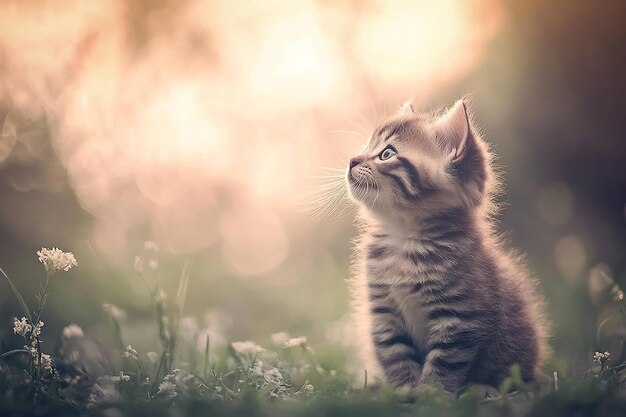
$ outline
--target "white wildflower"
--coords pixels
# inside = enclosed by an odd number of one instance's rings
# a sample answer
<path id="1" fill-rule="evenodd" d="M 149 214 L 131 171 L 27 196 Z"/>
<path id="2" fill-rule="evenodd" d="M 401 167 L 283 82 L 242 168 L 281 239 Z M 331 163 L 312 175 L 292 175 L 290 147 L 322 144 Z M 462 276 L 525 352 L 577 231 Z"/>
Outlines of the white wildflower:
<path id="1" fill-rule="evenodd" d="M 301 336 L 301 337 L 292 338 L 288 340 L 283 344 L 283 348 L 287 348 L 300 346 L 304 346 L 307 342 L 307 338 L 305 336 Z"/>
<path id="2" fill-rule="evenodd" d="M 600 352 L 595 352 L 593 358 L 594 361 L 601 363 L 603 363 L 610 359 L 610 352 L 606 351 L 604 353 Z"/>
<path id="3" fill-rule="evenodd" d="M 115 381 L 113 381 L 109 378 L 99 378 L 97 383 L 92 386 L 91 393 L 88 400 L 87 408 L 92 408 L 97 406 L 103 403 L 114 403 L 120 400 L 120 395 L 115 386 Z"/>
<path id="4" fill-rule="evenodd" d="M 558 374 L 555 370 L 553 373 L 554 389 L 554 391 L 558 391 L 559 389 L 559 385 Z"/>
<path id="5" fill-rule="evenodd" d="M 167 297 L 167 296 L 166 292 L 161 289 L 159 289 L 158 292 L 155 293 L 155 301 L 158 303 L 163 303 L 166 301 Z"/>
<path id="6" fill-rule="evenodd" d="M 39 337 L 41 334 L 41 330 L 45 323 L 40 320 L 34 327 L 33 330 L 33 336 L 35 337 Z"/>
<path id="7" fill-rule="evenodd" d="M 42 355 L 41 353 L 41 366 L 44 373 L 49 373 L 50 375 L 53 371 L 52 367 L 53 363 L 51 356 L 47 354 L 43 353 Z"/>
<path id="8" fill-rule="evenodd" d="M 32 358 L 37 358 L 38 354 L 38 351 L 36 347 L 32 346 L 24 345 L 24 349 L 28 351 L 28 352 Z M 33 340 L 34 343 L 31 343 L 36 345 L 36 340 L 33 339 Z"/>
<path id="9" fill-rule="evenodd" d="M 118 307 L 112 304 L 106 303 L 102 305 L 103 310 L 116 320 L 120 321 L 124 321 L 126 319 L 127 315 L 125 311 Z"/>
<path id="10" fill-rule="evenodd" d="M 176 386 L 174 382 L 164 380 L 159 386 L 159 388 L 157 392 L 157 396 L 160 396 L 169 399 L 173 398 L 177 396 Z"/>
<path id="11" fill-rule="evenodd" d="M 306 384 L 305 384 L 303 388 L 305 392 L 309 394 L 313 392 L 314 390 L 314 386 L 312 384 L 308 383 Z"/>
<path id="12" fill-rule="evenodd" d="M 283 346 L 290 338 L 289 334 L 285 332 L 278 332 L 271 335 L 271 339 L 274 344 Z"/>
<path id="13" fill-rule="evenodd" d="M 239 341 L 231 343 L 232 348 L 238 353 L 243 354 L 257 354 L 265 351 L 265 349 L 255 343 L 251 341 Z"/>
<path id="14" fill-rule="evenodd" d="M 127 345 L 127 346 L 124 352 L 123 351 L 123 356 L 127 358 L 131 358 L 135 360 L 138 360 L 138 353 L 131 345 Z"/>
<path id="15" fill-rule="evenodd" d="M 73 253 L 69 252 L 65 252 L 57 248 L 47 249 L 49 248 L 43 248 L 37 252 L 40 261 L 44 264 L 45 268 L 48 273 L 54 273 L 61 270 L 68 271 L 73 267 L 78 265 Z"/>
<path id="16" fill-rule="evenodd" d="M 264 372 L 264 379 L 269 383 L 278 385 L 282 382 L 283 377 L 282 373 L 276 368 L 274 367 Z"/>
<path id="17" fill-rule="evenodd" d="M 120 371 L 119 376 L 119 380 L 122 381 L 128 381 L 130 380 L 130 376 L 126 374 L 122 371 Z"/>
<path id="18" fill-rule="evenodd" d="M 154 259 L 151 259 L 148 264 L 149 264 L 149 267 L 154 270 L 158 269 L 159 265 L 158 261 Z"/>
<path id="19" fill-rule="evenodd" d="M 151 241 L 145 241 L 144 244 L 144 249 L 147 251 L 152 251 L 157 252 L 159 251 L 159 247 L 155 242 Z"/>
<path id="20" fill-rule="evenodd" d="M 63 329 L 63 336 L 68 339 L 74 337 L 79 338 L 84 336 L 84 333 L 81 327 L 75 324 L 70 324 Z"/>
<path id="21" fill-rule="evenodd" d="M 140 256 L 136 256 L 134 262 L 134 267 L 135 271 L 139 273 L 139 274 L 143 274 L 144 267 L 143 265 L 143 261 Z"/>
<path id="22" fill-rule="evenodd" d="M 17 334 L 23 337 L 25 337 L 32 331 L 32 327 L 28 322 L 27 318 L 23 317 L 20 319 L 14 318 L 14 326 L 13 330 L 15 334 Z"/>
<path id="23" fill-rule="evenodd" d="M 176 383 L 179 371 L 178 369 L 174 369 L 168 374 L 164 376 L 163 380 L 159 386 L 159 389 L 156 396 L 160 396 L 169 399 L 173 398 L 177 396 L 177 388 Z"/>
<path id="24" fill-rule="evenodd" d="M 151 352 L 147 352 L 146 355 L 148 358 L 152 363 L 156 363 L 159 357 L 159 356 L 156 352 L 150 351 Z"/>

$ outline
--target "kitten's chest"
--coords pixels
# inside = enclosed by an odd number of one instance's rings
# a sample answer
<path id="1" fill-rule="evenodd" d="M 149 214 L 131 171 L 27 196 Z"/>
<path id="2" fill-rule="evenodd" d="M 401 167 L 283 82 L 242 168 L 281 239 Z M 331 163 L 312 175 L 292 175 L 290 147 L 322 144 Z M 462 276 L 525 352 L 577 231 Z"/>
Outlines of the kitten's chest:
<path id="1" fill-rule="evenodd" d="M 426 278 L 426 265 L 419 264 L 404 247 L 388 246 L 383 249 L 384 256 L 372 256 L 366 259 L 367 271 L 367 279 L 370 284 L 385 289 L 387 296 L 387 301 L 399 314 L 406 332 L 410 334 L 418 346 L 425 344 L 428 334 L 428 311 L 425 304 L 426 300 L 418 289 Z"/>
<path id="2" fill-rule="evenodd" d="M 436 253 L 426 250 L 426 245 L 409 242 L 384 242 L 374 241 L 367 246 L 365 251 L 365 262 L 367 278 L 369 282 L 400 286 L 410 285 L 426 279 L 438 279 L 446 267 L 445 262 L 438 257 Z"/>
<path id="3" fill-rule="evenodd" d="M 395 306 L 402 318 L 403 324 L 407 333 L 411 335 L 418 348 L 423 348 L 427 339 L 429 330 L 428 325 L 428 310 L 424 303 L 424 299 L 419 293 L 415 292 L 410 285 L 390 286 L 389 294 L 390 300 Z"/>
<path id="4" fill-rule="evenodd" d="M 402 325 L 419 347 L 423 347 L 428 336 L 429 328 L 428 317 L 433 305 L 432 293 L 423 291 L 425 285 L 432 289 L 445 286 L 446 280 L 450 274 L 450 258 L 444 258 L 435 252 L 430 251 L 423 245 L 419 245 L 413 242 L 383 245 L 382 242 L 376 242 L 368 248 L 366 260 L 367 279 L 370 284 L 386 289 L 388 301 L 399 314 L 402 320 Z"/>

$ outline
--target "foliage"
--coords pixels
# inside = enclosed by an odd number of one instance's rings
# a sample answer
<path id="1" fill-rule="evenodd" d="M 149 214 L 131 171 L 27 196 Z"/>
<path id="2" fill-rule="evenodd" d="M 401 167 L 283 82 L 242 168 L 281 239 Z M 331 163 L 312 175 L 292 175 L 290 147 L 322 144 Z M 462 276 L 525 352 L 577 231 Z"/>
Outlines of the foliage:
<path id="1" fill-rule="evenodd" d="M 13 282 L 2 270 L 22 308 L 24 317 L 14 319 L 13 331 L 23 339 L 24 348 L 9 350 L 0 356 L 0 415 L 108 415 L 113 409 L 125 415 L 219 415 L 338 416 L 417 415 L 440 416 L 493 416 L 618 415 L 626 404 L 626 362 L 623 353 L 614 361 L 608 351 L 594 353 L 592 366 L 580 381 L 573 377 L 560 378 L 556 371 L 549 380 L 536 384 L 524 384 L 517 366 L 512 367 L 510 376 L 497 389 L 472 385 L 457 399 L 435 384 L 417 387 L 395 389 L 378 381 L 368 382 L 366 371 L 364 386 L 353 386 L 354 376 L 342 369 L 331 369 L 319 359 L 305 337 L 290 337 L 285 332 L 272 335 L 272 348 L 265 348 L 251 341 L 234 342 L 216 352 L 212 352 L 209 335 L 204 336 L 202 349 L 189 348 L 179 336 L 179 325 L 188 285 L 187 264 L 183 269 L 175 299 L 170 304 L 160 286 L 156 246 L 148 241 L 144 256 L 136 258 L 135 269 L 145 283 L 154 308 L 161 352 L 139 352 L 124 341 L 120 325 L 126 313 L 111 304 L 103 306 L 111 321 L 111 330 L 122 362 L 116 373 L 97 377 L 80 370 L 61 348 L 54 359 L 42 351 L 42 317 L 53 274 L 77 265 L 72 253 L 44 249 L 38 253 L 46 268 L 46 279 L 36 297 L 37 307 L 32 311 Z M 63 330 L 62 340 L 86 337 L 80 327 L 71 324 Z M 177 353 L 182 347 L 192 352 L 191 356 L 179 361 Z M 626 323 L 624 309 L 620 308 L 621 320 Z"/>

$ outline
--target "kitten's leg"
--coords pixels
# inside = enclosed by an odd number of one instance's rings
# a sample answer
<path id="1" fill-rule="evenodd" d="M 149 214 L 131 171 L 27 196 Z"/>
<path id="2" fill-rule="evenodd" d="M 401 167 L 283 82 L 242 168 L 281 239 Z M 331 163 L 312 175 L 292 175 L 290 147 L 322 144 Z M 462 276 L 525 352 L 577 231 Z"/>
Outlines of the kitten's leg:
<path id="1" fill-rule="evenodd" d="M 397 307 L 381 286 L 377 289 L 370 287 L 370 303 L 372 318 L 372 337 L 376 356 L 385 374 L 387 382 L 395 386 L 408 385 L 416 385 L 419 379 L 421 369 L 418 352 L 415 347 L 412 338 L 408 335 L 404 321 Z"/>
<path id="2" fill-rule="evenodd" d="M 435 334 L 431 339 L 429 345 L 429 351 L 426 357 L 419 383 L 438 382 L 442 384 L 447 391 L 457 394 L 466 386 L 469 377 L 478 355 L 481 336 L 477 331 L 473 330 L 464 329 L 448 331 L 442 336 Z"/>

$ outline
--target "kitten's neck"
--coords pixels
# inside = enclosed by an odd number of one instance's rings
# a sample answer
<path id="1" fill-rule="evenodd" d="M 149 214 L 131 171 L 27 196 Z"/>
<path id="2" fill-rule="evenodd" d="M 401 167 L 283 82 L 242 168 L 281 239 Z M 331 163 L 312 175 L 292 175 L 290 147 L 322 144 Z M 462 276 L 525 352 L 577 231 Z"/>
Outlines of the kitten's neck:
<path id="1" fill-rule="evenodd" d="M 458 239 L 470 236 L 477 236 L 480 229 L 481 220 L 474 210 L 466 208 L 455 208 L 440 211 L 432 214 L 410 217 L 397 216 L 389 218 L 367 214 L 364 219 L 371 234 L 383 234 L 395 239 L 442 240 Z"/>

